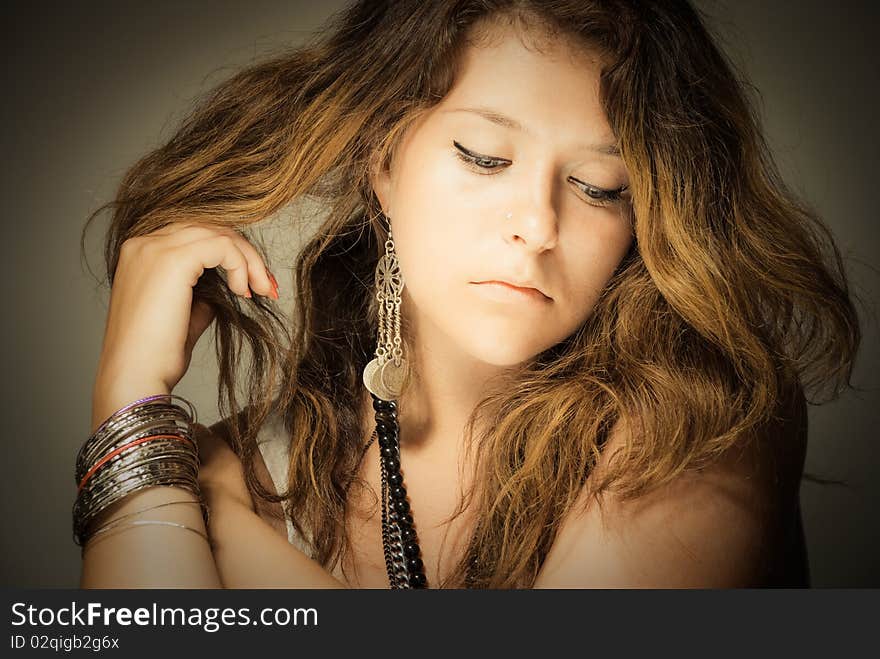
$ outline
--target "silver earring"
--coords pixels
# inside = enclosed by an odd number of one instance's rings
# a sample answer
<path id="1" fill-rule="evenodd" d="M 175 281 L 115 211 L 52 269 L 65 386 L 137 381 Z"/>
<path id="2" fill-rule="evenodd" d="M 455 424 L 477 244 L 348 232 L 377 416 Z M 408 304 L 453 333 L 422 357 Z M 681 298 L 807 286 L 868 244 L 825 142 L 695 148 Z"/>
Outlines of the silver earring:
<path id="1" fill-rule="evenodd" d="M 402 343 L 400 333 L 400 308 L 404 283 L 394 245 L 389 218 L 389 226 L 388 237 L 385 243 L 385 253 L 378 262 L 375 277 L 375 293 L 378 304 L 378 334 L 375 358 L 368 363 L 363 372 L 363 382 L 367 389 L 378 398 L 385 400 L 397 400 L 401 394 L 406 375 L 407 364 L 403 356 Z"/>

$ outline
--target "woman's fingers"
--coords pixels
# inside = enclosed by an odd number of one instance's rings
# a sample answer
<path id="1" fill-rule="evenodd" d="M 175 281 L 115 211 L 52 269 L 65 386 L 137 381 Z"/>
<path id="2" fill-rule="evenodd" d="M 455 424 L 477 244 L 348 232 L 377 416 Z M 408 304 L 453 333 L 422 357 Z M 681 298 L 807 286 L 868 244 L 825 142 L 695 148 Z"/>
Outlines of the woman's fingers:
<path id="1" fill-rule="evenodd" d="M 223 237 L 232 243 L 223 249 L 237 249 L 244 258 L 244 270 L 242 271 L 242 262 L 236 257 L 228 258 L 226 263 L 221 262 L 209 267 L 221 267 L 227 272 L 227 283 L 233 292 L 248 297 L 251 290 L 263 296 L 277 298 L 276 282 L 272 281 L 272 276 L 255 246 L 240 233 L 232 228 L 201 224 L 181 224 L 181 226 L 168 229 L 151 235 L 164 237 L 169 247 L 183 247 L 201 241 Z"/>

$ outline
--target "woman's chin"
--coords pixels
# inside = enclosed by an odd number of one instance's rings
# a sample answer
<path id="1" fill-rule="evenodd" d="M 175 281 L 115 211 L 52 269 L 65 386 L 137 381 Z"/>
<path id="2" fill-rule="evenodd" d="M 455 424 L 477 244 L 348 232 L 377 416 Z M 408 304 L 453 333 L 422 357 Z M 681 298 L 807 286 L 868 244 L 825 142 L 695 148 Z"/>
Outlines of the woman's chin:
<path id="1" fill-rule="evenodd" d="M 535 346 L 519 344 L 501 339 L 497 339 L 493 341 L 484 341 L 468 347 L 468 351 L 476 360 L 489 366 L 501 368 L 508 368 L 517 366 L 531 359 L 541 352 L 545 348 L 539 348 Z"/>

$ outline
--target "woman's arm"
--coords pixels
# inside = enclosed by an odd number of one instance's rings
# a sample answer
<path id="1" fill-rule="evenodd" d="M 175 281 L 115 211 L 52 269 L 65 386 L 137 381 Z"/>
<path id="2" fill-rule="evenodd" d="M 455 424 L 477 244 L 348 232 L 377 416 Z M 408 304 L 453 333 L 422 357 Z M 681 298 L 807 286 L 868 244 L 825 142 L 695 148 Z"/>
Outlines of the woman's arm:
<path id="1" fill-rule="evenodd" d="M 132 527 L 100 534 L 90 539 L 84 546 L 80 588 L 222 588 L 216 566 L 207 539 L 193 532 L 176 526 L 149 525 Z M 189 504 L 177 504 L 154 509 L 132 518 L 166 521 L 191 527 L 202 533 L 206 531 L 198 501 L 192 493 L 182 488 L 161 486 L 147 488 L 129 496 L 100 515 L 96 525 L 101 526 L 107 521 L 163 503 L 184 500 L 194 502 Z"/>
<path id="2" fill-rule="evenodd" d="M 197 424 L 196 431 L 201 463 L 199 480 L 202 495 L 210 511 L 207 530 L 197 500 L 188 490 L 174 487 L 151 487 L 132 494 L 99 516 L 96 525 L 173 500 L 194 502 L 155 508 L 133 518 L 167 521 L 188 526 L 209 536 L 214 549 L 200 535 L 179 527 L 154 525 L 135 527 L 96 536 L 87 543 L 83 555 L 81 588 L 260 588 L 265 587 L 338 588 L 345 587 L 319 564 L 288 543 L 271 525 L 255 513 L 253 503 L 245 484 L 239 459 L 215 432 Z"/>
<path id="3" fill-rule="evenodd" d="M 171 486 L 153 486 L 130 494 L 98 515 L 93 523 L 93 529 L 99 529 L 106 523 L 140 511 L 146 511 L 121 522 L 119 530 L 112 530 L 90 537 L 83 549 L 80 588 L 221 588 L 221 583 L 208 541 L 202 534 L 207 534 L 199 501 L 189 490 Z M 127 402 L 161 390 L 161 386 L 126 389 L 118 383 L 113 395 L 96 390 L 92 422 L 92 432 L 115 410 L 120 408 Z M 123 526 L 134 520 L 151 520 L 164 521 L 189 527 L 199 533 L 175 526 L 163 525 Z M 181 501 L 191 502 L 154 508 L 160 504 Z"/>
<path id="4" fill-rule="evenodd" d="M 209 532 L 214 548 L 214 558 L 224 588 L 344 588 L 345 584 L 336 579 L 318 563 L 307 556 L 283 538 L 248 506 L 222 492 L 214 492 L 208 500 L 211 516 L 209 523 Z"/>
<path id="5" fill-rule="evenodd" d="M 223 422 L 209 429 L 199 426 L 197 435 L 201 460 L 200 479 L 201 490 L 210 511 L 208 531 L 212 541 L 214 559 L 224 588 L 342 588 L 346 586 L 330 574 L 318 563 L 293 546 L 266 521 L 256 513 L 252 498 L 246 486 L 240 460 L 220 436 Z"/>

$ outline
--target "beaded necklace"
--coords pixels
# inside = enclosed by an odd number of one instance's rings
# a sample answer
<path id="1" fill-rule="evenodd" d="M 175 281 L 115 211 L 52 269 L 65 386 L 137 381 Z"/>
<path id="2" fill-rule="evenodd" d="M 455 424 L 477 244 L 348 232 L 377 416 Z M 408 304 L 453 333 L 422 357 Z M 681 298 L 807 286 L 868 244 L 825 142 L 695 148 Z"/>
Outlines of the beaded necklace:
<path id="1" fill-rule="evenodd" d="M 427 588 L 420 548 L 400 469 L 399 432 L 396 402 L 382 399 L 371 393 L 376 424 L 375 435 L 379 442 L 381 489 L 381 522 L 384 558 L 391 589 Z"/>

